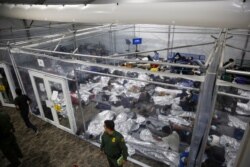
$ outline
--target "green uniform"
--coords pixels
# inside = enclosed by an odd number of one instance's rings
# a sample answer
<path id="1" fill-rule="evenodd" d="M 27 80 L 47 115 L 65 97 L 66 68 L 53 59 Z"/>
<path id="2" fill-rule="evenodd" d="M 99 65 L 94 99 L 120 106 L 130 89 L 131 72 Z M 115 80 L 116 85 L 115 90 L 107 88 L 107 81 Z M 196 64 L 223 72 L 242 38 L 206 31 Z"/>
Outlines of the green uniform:
<path id="1" fill-rule="evenodd" d="M 106 131 L 102 136 L 101 149 L 107 156 L 107 157 L 110 167 L 118 167 L 117 161 L 122 155 L 125 161 L 126 159 L 127 161 L 128 154 L 128 150 L 125 143 L 124 138 L 119 132 L 115 131 L 114 131 L 112 135 L 107 134 Z"/>

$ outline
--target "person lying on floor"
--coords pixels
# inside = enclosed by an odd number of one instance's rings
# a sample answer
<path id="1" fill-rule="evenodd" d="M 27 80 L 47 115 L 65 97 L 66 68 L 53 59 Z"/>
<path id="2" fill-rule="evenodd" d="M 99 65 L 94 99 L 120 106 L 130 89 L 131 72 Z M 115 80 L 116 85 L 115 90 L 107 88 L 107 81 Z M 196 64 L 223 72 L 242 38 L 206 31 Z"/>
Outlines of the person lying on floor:
<path id="1" fill-rule="evenodd" d="M 166 137 L 171 134 L 169 131 L 170 128 L 171 132 L 176 132 L 178 134 L 180 141 L 181 142 L 189 144 L 191 143 L 192 132 L 192 128 L 180 125 L 175 124 L 171 122 L 170 121 L 170 125 L 163 126 L 161 130 L 157 130 L 151 123 L 152 122 L 147 121 L 147 127 L 157 140 L 162 140 L 162 138 Z"/>

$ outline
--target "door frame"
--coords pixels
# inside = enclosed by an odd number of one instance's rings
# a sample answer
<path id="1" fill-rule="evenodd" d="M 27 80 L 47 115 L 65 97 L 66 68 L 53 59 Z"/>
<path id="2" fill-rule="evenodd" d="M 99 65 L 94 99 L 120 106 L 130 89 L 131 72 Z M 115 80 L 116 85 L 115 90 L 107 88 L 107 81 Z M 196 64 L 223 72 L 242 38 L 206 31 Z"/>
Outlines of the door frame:
<path id="1" fill-rule="evenodd" d="M 66 79 L 58 77 L 56 77 L 47 73 L 42 72 L 42 73 L 29 70 L 29 74 L 31 81 L 32 85 L 35 95 L 39 110 L 41 115 L 39 116 L 38 117 L 42 119 L 47 122 L 48 122 L 61 129 L 70 133 L 75 134 L 76 132 L 76 123 L 74 115 L 74 111 L 72 105 L 71 99 L 69 95 L 70 95 L 70 93 L 68 87 L 68 83 Z M 64 126 L 60 124 L 57 114 L 53 107 L 51 107 L 52 117 L 53 115 L 53 121 L 45 117 L 45 115 L 42 107 L 40 98 L 38 93 L 38 89 L 35 83 L 34 77 L 36 77 L 40 78 L 44 80 L 44 84 L 46 91 L 48 99 L 50 99 L 52 94 L 51 89 L 49 85 L 49 81 L 50 81 L 61 84 L 63 93 L 64 95 L 66 106 L 68 118 L 70 126 L 70 128 L 64 127 Z"/>
<path id="2" fill-rule="evenodd" d="M 13 98 L 13 102 L 16 96 L 15 90 L 15 86 L 11 73 L 9 68 L 6 64 L 2 63 L 0 63 L 0 68 L 3 68 L 8 82 L 11 92 Z M 5 103 L 1 92 L 0 94 L 0 99 L 3 106 L 10 107 L 15 107 L 15 104 L 13 103 L 14 104 L 10 103 Z"/>

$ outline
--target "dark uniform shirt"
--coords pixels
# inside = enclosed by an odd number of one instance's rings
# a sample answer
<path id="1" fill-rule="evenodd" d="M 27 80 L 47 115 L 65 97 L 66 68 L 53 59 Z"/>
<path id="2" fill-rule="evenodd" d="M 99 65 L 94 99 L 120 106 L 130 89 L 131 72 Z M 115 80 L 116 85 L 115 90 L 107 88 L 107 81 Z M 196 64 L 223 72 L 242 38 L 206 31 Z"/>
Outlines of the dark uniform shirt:
<path id="1" fill-rule="evenodd" d="M 29 110 L 29 109 L 28 101 L 31 101 L 29 97 L 26 95 L 22 95 L 15 98 L 15 105 L 18 106 L 21 112 L 28 112 Z"/>
<path id="2" fill-rule="evenodd" d="M 8 114 L 4 112 L 0 112 L 0 142 L 2 145 L 3 140 L 7 140 L 12 132 L 10 132 L 14 129 L 12 123 L 10 122 L 10 118 Z"/>
<path id="3" fill-rule="evenodd" d="M 102 136 L 101 149 L 108 157 L 113 159 L 117 159 L 122 155 L 125 161 L 126 159 L 127 161 L 128 154 L 128 150 L 125 143 L 124 138 L 119 132 L 115 131 L 114 132 L 112 135 L 110 135 L 105 132 Z"/>

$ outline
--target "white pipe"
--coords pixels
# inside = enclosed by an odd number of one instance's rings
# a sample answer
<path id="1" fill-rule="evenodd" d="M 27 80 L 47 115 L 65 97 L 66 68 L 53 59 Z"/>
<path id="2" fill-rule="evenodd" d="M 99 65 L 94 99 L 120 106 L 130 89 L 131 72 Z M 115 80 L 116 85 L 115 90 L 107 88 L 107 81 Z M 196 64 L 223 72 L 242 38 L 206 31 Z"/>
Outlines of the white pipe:
<path id="1" fill-rule="evenodd" d="M 70 22 L 93 23 L 115 23 L 138 24 L 170 24 L 190 26 L 215 27 L 240 28 L 250 28 L 250 4 L 249 0 L 244 3 L 239 0 L 224 0 L 222 1 L 212 1 L 178 2 L 141 3 L 132 3 L 110 4 L 74 5 L 24 5 L 4 4 L 0 5 L 0 16 L 21 19 L 47 21 Z"/>
<path id="2" fill-rule="evenodd" d="M 250 72 L 245 71 L 233 70 L 226 70 L 226 73 L 237 74 L 241 75 L 250 76 Z"/>
<path id="3" fill-rule="evenodd" d="M 250 97 L 247 97 L 233 94 L 222 92 L 218 91 L 220 92 L 217 92 L 217 94 L 226 96 L 233 97 L 240 99 L 250 100 Z"/>

